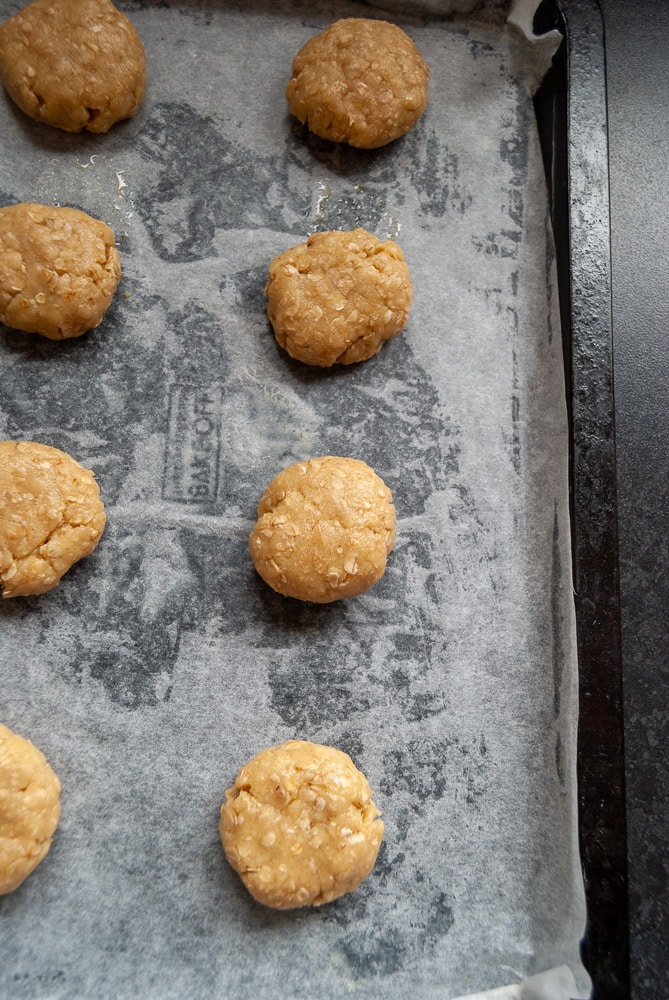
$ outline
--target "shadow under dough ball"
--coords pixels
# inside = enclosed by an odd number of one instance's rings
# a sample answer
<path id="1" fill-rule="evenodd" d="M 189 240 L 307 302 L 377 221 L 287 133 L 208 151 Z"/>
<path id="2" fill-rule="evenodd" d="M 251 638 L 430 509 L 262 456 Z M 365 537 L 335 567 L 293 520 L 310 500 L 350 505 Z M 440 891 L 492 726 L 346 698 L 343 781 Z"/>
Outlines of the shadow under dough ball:
<path id="1" fill-rule="evenodd" d="M 105 511 L 93 473 L 83 467 L 68 454 L 50 446 L 28 441 L 0 441 L 0 581 L 4 598 L 42 594 L 54 587 L 73 564 L 93 552 L 99 541 L 105 525 Z"/>
<path id="2" fill-rule="evenodd" d="M 394 546 L 396 521 L 391 491 L 373 469 L 359 459 L 325 456 L 294 464 L 281 471 L 269 484 L 258 505 L 258 519 L 250 535 L 249 548 L 256 571 L 274 590 L 285 596 L 316 603 L 327 603 L 361 594 L 377 583 L 385 571 L 388 555 Z"/>
<path id="3" fill-rule="evenodd" d="M 13 328 L 58 340 L 79 336 L 99 325 L 111 301 L 121 276 L 120 256 L 115 246 L 115 235 L 108 225 L 76 209 L 27 203 L 0 208 L 0 321 Z"/>
<path id="4" fill-rule="evenodd" d="M 132 23 L 108 0 L 35 0 L 0 26 L 0 79 L 10 96 L 22 111 L 37 121 L 71 132 L 87 131 L 105 133 L 116 122 L 134 116 L 143 100 L 146 82 L 146 62 L 143 44 Z"/>
<path id="5" fill-rule="evenodd" d="M 60 782 L 42 753 L 28 740 L 0 724 L 0 895 L 14 891 L 31 873 L 48 853 L 60 815 Z"/>
<path id="6" fill-rule="evenodd" d="M 269 280 L 265 289 L 268 315 L 277 341 L 293 358 L 313 366 L 328 367 L 334 364 L 351 364 L 366 360 L 378 353 L 385 342 L 399 334 L 406 324 L 412 300 L 412 289 L 409 270 L 400 247 L 392 239 L 382 242 L 362 228 L 350 231 L 315 232 L 307 241 L 287 250 L 272 260 L 269 269 Z"/>
<path id="7" fill-rule="evenodd" d="M 370 149 L 383 146 L 410 131 L 427 107 L 429 70 L 412 39 L 396 25 L 385 21 L 362 18 L 347 18 L 335 22 L 322 32 L 308 40 L 293 60 L 292 75 L 285 92 L 291 113 L 312 132 L 322 138 Z"/>
<path id="8" fill-rule="evenodd" d="M 300 740 L 289 741 L 263 750 L 242 767 L 221 808 L 219 831 L 227 860 L 242 879 L 248 891 L 260 903 L 279 910 L 322 905 L 356 889 L 373 869 L 383 837 L 384 827 L 366 778 L 346 753 L 335 748 Z"/>

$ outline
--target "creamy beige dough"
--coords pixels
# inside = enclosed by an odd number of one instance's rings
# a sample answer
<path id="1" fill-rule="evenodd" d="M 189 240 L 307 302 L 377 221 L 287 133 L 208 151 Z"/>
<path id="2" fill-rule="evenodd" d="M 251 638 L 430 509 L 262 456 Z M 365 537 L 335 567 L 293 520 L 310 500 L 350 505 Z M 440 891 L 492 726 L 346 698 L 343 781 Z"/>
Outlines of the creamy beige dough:
<path id="1" fill-rule="evenodd" d="M 365 463 L 357 459 L 325 456 L 294 464 L 281 471 L 269 484 L 258 505 L 258 519 L 249 538 L 251 556 L 257 572 L 274 590 L 285 596 L 317 603 L 326 603 L 360 594 L 375 584 L 384 573 L 388 555 L 394 546 L 396 521 L 391 492 L 380 477 Z"/>
<path id="2" fill-rule="evenodd" d="M 0 321 L 13 328 L 42 335 L 50 339 L 65 339 L 79 336 L 99 325 L 119 283 L 121 273 L 120 260 L 113 231 L 106 224 L 72 208 L 22 203 L 0 208 Z"/>
<path id="3" fill-rule="evenodd" d="M 220 835 L 227 859 L 254 898 L 265 905 L 280 909 L 322 905 L 357 888 L 373 869 L 383 836 L 384 828 L 367 781 L 348 755 L 337 749 L 304 741 L 292 740 L 260 752 L 241 769 L 221 808 Z"/>
<path id="4" fill-rule="evenodd" d="M 0 723 L 0 896 L 16 889 L 44 858 L 49 850 L 60 815 L 60 782 L 44 756 L 31 742 Z"/>
<path id="5" fill-rule="evenodd" d="M 89 131 L 99 133 L 106 132 L 115 122 L 135 115 L 143 99 L 146 80 L 146 68 L 144 47 L 132 23 L 107 0 L 35 0 L 0 26 L 0 79 L 14 102 L 28 115 L 38 121 L 72 132 Z"/>
<path id="6" fill-rule="evenodd" d="M 386 341 L 398 335 L 406 324 L 412 301 L 412 289 L 409 270 L 400 247 L 392 239 L 382 242 L 361 228 L 350 231 L 315 232 L 307 241 L 287 250 L 272 260 L 269 269 L 269 279 L 265 289 L 268 315 L 278 343 L 294 358 L 310 365 L 326 367 L 336 364 L 353 364 L 373 357 Z"/>
<path id="7" fill-rule="evenodd" d="M 41 594 L 53 588 L 74 563 L 93 552 L 105 527 L 105 513 L 98 486 L 92 473 L 84 468 L 69 455 L 53 447 L 33 442 L 0 441 L 0 581 L 4 598 Z"/>
<path id="8" fill-rule="evenodd" d="M 323 138 L 361 148 L 380 147 L 407 133 L 416 123 L 427 107 L 429 70 L 413 41 L 401 28 L 388 22 L 361 18 L 347 18 L 334 23 L 306 43 L 294 59 L 286 94 L 291 113 L 312 132 Z"/>

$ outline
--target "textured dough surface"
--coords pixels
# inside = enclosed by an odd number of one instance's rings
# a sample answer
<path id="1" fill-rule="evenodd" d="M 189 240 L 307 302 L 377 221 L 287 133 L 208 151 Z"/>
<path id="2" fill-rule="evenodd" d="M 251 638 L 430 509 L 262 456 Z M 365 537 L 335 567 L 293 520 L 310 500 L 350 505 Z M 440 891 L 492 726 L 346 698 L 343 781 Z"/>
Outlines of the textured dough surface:
<path id="1" fill-rule="evenodd" d="M 60 815 L 60 782 L 41 752 L 29 741 L 0 723 L 0 896 L 16 889 L 44 858 L 49 850 Z"/>
<path id="2" fill-rule="evenodd" d="M 290 111 L 315 134 L 323 138 L 361 148 L 380 147 L 407 133 L 419 119 L 427 105 L 429 71 L 412 39 L 399 27 L 388 22 L 361 18 L 347 18 L 335 22 L 322 32 L 308 40 L 293 60 L 292 75 L 286 90 Z"/>
<path id="3" fill-rule="evenodd" d="M 249 538 L 250 551 L 256 571 L 274 590 L 285 596 L 317 603 L 325 603 L 361 594 L 375 584 L 384 573 L 388 555 L 394 546 L 396 521 L 391 492 L 380 477 L 365 463 L 357 459 L 325 456 L 294 464 L 281 471 L 269 484 L 258 505 L 258 519 Z"/>
<path id="4" fill-rule="evenodd" d="M 294 358 L 307 364 L 324 367 L 336 364 L 350 364 L 368 359 L 378 353 L 384 342 L 398 335 L 407 322 L 412 299 L 412 290 L 409 270 L 400 247 L 392 240 L 381 241 L 361 228 L 350 231 L 315 232 L 306 242 L 285 251 L 271 261 L 266 289 L 268 314 L 278 343 Z"/>
<path id="5" fill-rule="evenodd" d="M 147 78 L 144 47 L 132 23 L 107 0 L 35 0 L 0 26 L 0 79 L 14 102 L 27 114 L 38 121 L 72 132 L 105 132 L 116 122 L 134 115 L 142 102 Z"/>
<path id="6" fill-rule="evenodd" d="M 67 570 L 77 561 L 93 552 L 104 529 L 105 513 L 98 486 L 92 472 L 85 469 L 69 455 L 53 447 L 33 442 L 0 441 L 0 579 L 4 598 L 41 594 L 55 586 Z"/>
<path id="7" fill-rule="evenodd" d="M 355 889 L 371 872 L 377 857 L 384 831 L 368 782 L 347 754 L 337 749 L 304 741 L 293 740 L 263 750 L 241 769 L 221 808 L 220 835 L 227 859 L 254 898 L 265 905 L 280 909 L 321 905 Z"/>
<path id="8" fill-rule="evenodd" d="M 0 208 L 0 321 L 13 328 L 42 335 L 51 339 L 64 339 L 78 336 L 99 325 L 119 283 L 121 270 L 114 234 L 109 226 L 76 209 L 27 203 Z"/>

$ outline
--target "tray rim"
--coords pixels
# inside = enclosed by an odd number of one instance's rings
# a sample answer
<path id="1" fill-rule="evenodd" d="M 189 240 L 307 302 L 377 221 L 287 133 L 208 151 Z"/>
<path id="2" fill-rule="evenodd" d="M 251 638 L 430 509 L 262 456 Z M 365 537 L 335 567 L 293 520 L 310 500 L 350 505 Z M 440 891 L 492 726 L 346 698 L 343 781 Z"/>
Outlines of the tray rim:
<path id="1" fill-rule="evenodd" d="M 570 435 L 570 505 L 579 684 L 579 712 L 577 754 L 579 838 L 588 923 L 581 945 L 582 960 L 592 979 L 594 1000 L 622 1000 L 630 995 L 630 980 L 621 616 L 619 572 L 613 365 L 613 343 L 605 35 L 603 15 L 598 0 L 543 0 L 535 15 L 537 34 L 556 27 L 564 36 L 535 102 L 550 198 L 557 258 Z"/>

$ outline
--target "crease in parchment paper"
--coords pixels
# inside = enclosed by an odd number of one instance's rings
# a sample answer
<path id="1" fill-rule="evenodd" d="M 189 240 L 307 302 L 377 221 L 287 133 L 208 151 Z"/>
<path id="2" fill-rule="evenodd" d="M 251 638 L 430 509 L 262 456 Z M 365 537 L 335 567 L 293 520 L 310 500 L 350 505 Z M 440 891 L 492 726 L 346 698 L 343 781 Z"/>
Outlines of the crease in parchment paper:
<path id="1" fill-rule="evenodd" d="M 368 998 L 495 996 L 556 998 L 587 997 L 589 984 L 578 955 L 585 914 L 578 854 L 575 773 L 577 673 L 570 561 L 566 407 L 553 243 L 531 96 L 548 55 L 499 16 L 446 19 L 433 9 L 385 8 L 415 39 L 431 69 L 429 109 L 411 133 L 381 151 L 335 147 L 308 134 L 288 113 L 283 93 L 295 51 L 333 16 L 331 8 L 309 2 L 222 5 L 196 1 L 156 5 L 141 0 L 124 5 L 145 43 L 150 76 L 139 115 L 102 136 L 67 135 L 29 121 L 5 99 L 0 105 L 2 202 L 45 201 L 73 205 L 113 225 L 122 259 L 123 280 L 101 327 L 75 342 L 54 343 L 3 328 L 0 334 L 0 436 L 36 440 L 62 448 L 97 474 L 109 518 L 100 546 L 45 596 L 1 603 L 0 705 L 4 723 L 30 737 L 48 757 L 62 782 L 62 818 L 50 855 L 19 891 L 2 900 L 0 992 L 17 997 L 141 997 Z M 277 914 L 255 905 L 225 862 L 217 835 L 217 810 L 240 765 L 261 748 L 291 736 L 329 743 L 348 751 L 368 777 L 385 820 L 386 836 L 374 873 L 354 894 L 312 911 Z M 246 547 L 258 500 L 270 478 L 289 462 L 327 453 L 357 456 L 372 465 L 393 490 L 398 517 L 397 543 L 382 581 L 362 597 L 322 608 L 284 600 L 255 576 Z M 307 369 L 280 352 L 269 329 L 263 292 L 270 258 L 318 229 L 357 227 L 399 240 L 411 269 L 415 300 L 406 330 L 368 363 L 326 372 Z M 385 16 L 381 7 L 344 2 L 335 15 Z"/>
<path id="2" fill-rule="evenodd" d="M 457 1000 L 574 1000 L 578 995 L 578 988 L 571 970 L 566 966 L 561 966 L 525 979 L 520 984 L 496 988 L 482 993 L 470 994 L 455 999 Z"/>

